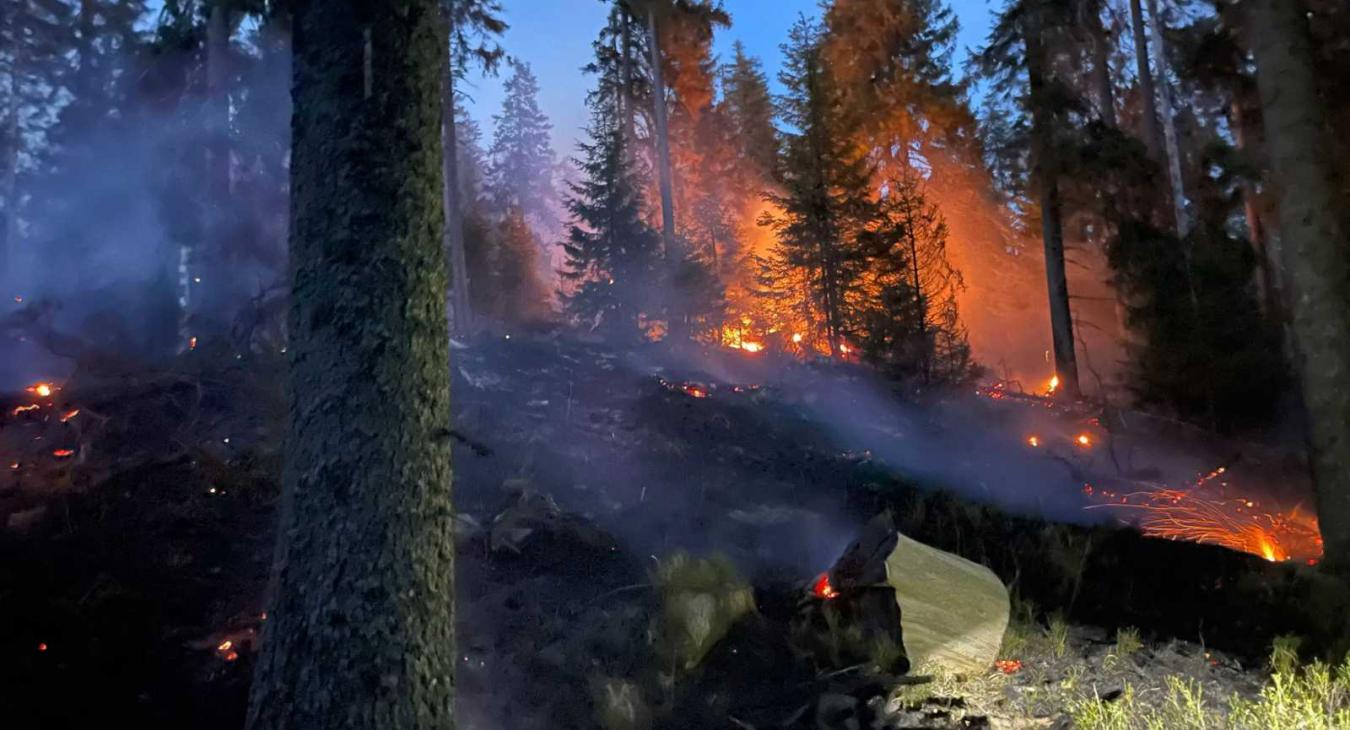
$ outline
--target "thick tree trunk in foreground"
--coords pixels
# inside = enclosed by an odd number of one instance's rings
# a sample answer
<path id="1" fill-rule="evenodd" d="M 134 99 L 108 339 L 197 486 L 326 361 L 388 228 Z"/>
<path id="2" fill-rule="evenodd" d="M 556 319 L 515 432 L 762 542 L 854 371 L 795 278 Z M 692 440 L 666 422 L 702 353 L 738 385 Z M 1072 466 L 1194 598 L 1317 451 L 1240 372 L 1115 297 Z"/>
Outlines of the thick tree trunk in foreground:
<path id="1" fill-rule="evenodd" d="M 1038 13 L 1024 22 L 1023 29 L 1027 52 L 1032 118 L 1032 144 L 1038 183 L 1041 189 L 1041 213 L 1043 225 L 1043 240 L 1055 371 L 1060 383 L 1057 393 L 1069 398 L 1076 398 L 1081 395 L 1065 262 L 1061 202 L 1058 184 L 1058 163 L 1055 159 L 1051 110 L 1046 108 L 1048 54 L 1042 38 L 1041 20 Z"/>
<path id="2" fill-rule="evenodd" d="M 449 425 L 449 374 L 441 197 L 441 76 L 446 60 L 444 29 L 436 0 L 307 0 L 295 12 L 291 249 L 292 267 L 290 426 L 276 567 L 277 594 L 272 600 L 251 696 L 249 727 L 256 729 L 372 729 L 453 728 L 454 582 Z"/>
<path id="3" fill-rule="evenodd" d="M 1308 414 L 1312 465 L 1327 563 L 1343 570 L 1350 567 L 1350 236 L 1338 196 L 1328 119 L 1316 86 L 1305 6 L 1296 0 L 1252 0 L 1250 6 L 1260 89 L 1274 186 L 1279 202 L 1279 220 L 1304 397 Z"/>

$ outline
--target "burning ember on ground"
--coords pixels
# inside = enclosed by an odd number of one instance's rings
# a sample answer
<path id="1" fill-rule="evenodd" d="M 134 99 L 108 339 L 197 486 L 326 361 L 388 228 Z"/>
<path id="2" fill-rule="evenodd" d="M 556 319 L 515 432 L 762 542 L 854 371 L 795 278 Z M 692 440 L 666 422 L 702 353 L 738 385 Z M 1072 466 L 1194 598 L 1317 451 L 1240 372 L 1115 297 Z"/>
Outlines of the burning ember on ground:
<path id="1" fill-rule="evenodd" d="M 1273 562 L 1303 560 L 1313 564 L 1322 557 L 1323 547 L 1316 517 L 1297 506 L 1289 509 L 1266 509 L 1254 500 L 1226 495 L 1209 486 L 1228 472 L 1221 466 L 1185 488 L 1119 494 L 1084 485 L 1084 493 L 1104 502 L 1088 507 L 1131 511 L 1137 515 L 1132 521 L 1145 535 L 1217 545 L 1259 556 Z"/>
<path id="2" fill-rule="evenodd" d="M 25 390 L 40 397 L 50 397 L 58 388 L 50 383 L 40 382 L 27 387 Z"/>
<path id="3" fill-rule="evenodd" d="M 1052 376 L 1047 385 L 1045 392 L 1045 396 L 1051 396 L 1057 391 L 1060 385 L 1060 380 L 1058 374 Z"/>
<path id="4" fill-rule="evenodd" d="M 1023 667 L 1022 661 L 1015 659 L 1003 659 L 995 661 L 994 666 L 999 672 L 1010 675 L 1020 671 Z"/>
<path id="5" fill-rule="evenodd" d="M 828 573 L 822 573 L 813 584 L 812 592 L 815 596 L 824 600 L 831 600 L 837 598 L 839 594 L 831 584 Z"/>
<path id="6" fill-rule="evenodd" d="M 1041 441 L 1039 437 L 1035 435 L 1027 437 L 1027 444 L 1033 448 L 1037 448 L 1041 446 Z"/>

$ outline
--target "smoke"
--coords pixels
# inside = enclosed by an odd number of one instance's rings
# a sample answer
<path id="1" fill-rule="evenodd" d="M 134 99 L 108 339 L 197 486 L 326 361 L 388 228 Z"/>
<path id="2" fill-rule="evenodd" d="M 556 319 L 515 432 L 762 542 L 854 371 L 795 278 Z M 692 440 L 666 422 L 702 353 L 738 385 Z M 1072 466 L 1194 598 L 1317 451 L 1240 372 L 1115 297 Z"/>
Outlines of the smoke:
<path id="1" fill-rule="evenodd" d="M 58 356 L 32 342 L 33 325 L 82 341 L 88 349 L 151 361 L 186 348 L 188 336 L 223 336 L 248 299 L 277 281 L 285 261 L 286 166 L 289 144 L 289 51 L 281 35 L 256 29 L 236 42 L 229 89 L 229 193 L 219 197 L 206 181 L 207 149 L 220 138 L 209 122 L 213 102 L 203 93 L 201 57 L 191 50 L 120 49 L 115 57 L 60 81 L 71 89 L 83 89 L 86 96 L 60 95 L 44 145 L 30 152 L 34 162 L 21 178 L 18 236 L 1 279 L 0 323 L 28 322 L 0 330 L 9 345 L 0 359 L 0 388 L 12 388 L 38 378 L 60 378 L 75 366 L 69 352 Z"/>

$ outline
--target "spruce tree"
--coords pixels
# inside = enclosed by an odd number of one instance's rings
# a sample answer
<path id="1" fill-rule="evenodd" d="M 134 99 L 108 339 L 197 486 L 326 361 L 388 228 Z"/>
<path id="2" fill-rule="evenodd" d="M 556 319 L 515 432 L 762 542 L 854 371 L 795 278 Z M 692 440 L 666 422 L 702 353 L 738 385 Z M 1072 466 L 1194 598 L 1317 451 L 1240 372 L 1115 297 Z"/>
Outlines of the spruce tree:
<path id="1" fill-rule="evenodd" d="M 455 588 L 445 259 L 440 237 L 442 226 L 440 129 L 444 26 L 435 0 L 329 0 L 301 2 L 294 13 L 295 35 L 291 226 L 290 424 L 273 597 L 255 672 L 248 726 L 256 730 L 294 728 L 430 729 L 454 727 L 455 647 Z"/>
<path id="2" fill-rule="evenodd" d="M 528 63 L 512 61 L 513 74 L 505 83 L 505 95 L 500 113 L 494 117 L 495 126 L 492 145 L 488 153 L 489 161 L 487 185 L 493 206 L 500 211 L 517 209 L 534 222 L 541 231 L 553 231 L 557 224 L 554 205 L 556 194 L 553 181 L 555 158 L 550 139 L 552 126 L 538 104 L 538 83 Z"/>
<path id="3" fill-rule="evenodd" d="M 659 235 L 645 223 L 642 184 L 634 170 L 622 123 L 607 96 L 592 95 L 592 119 L 589 131 L 590 141 L 580 145 L 582 156 L 577 163 L 584 179 L 572 184 L 566 205 L 572 219 L 563 247 L 567 259 L 562 276 L 567 287 L 560 295 L 567 312 L 585 327 L 621 341 L 632 342 L 643 334 L 640 314 L 651 317 L 663 303 L 654 294 L 664 277 Z"/>
<path id="4" fill-rule="evenodd" d="M 868 182 L 872 172 L 867 160 L 853 144 L 848 110 L 840 103 L 821 54 L 821 26 L 802 17 L 791 29 L 788 43 L 784 45 L 785 65 L 779 79 L 787 91 L 778 101 L 778 113 L 785 126 L 796 131 L 785 135 L 780 181 L 781 191 L 765 195 L 781 212 L 766 216 L 764 222 L 779 236 L 775 256 L 785 265 L 800 271 L 805 280 L 804 296 L 817 317 L 808 322 L 811 338 L 824 345 L 833 356 L 843 353 L 846 339 L 857 331 L 855 316 L 859 281 L 865 261 L 857 239 L 876 214 Z"/>

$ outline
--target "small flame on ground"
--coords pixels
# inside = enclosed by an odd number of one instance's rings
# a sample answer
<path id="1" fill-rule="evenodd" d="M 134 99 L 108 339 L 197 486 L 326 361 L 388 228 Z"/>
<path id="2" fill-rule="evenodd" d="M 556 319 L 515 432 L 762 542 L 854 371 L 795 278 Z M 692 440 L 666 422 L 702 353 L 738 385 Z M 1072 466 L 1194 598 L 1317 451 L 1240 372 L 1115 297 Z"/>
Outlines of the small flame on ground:
<path id="1" fill-rule="evenodd" d="M 40 642 L 37 646 L 38 652 L 46 652 L 49 647 L 45 642 Z"/>
<path id="2" fill-rule="evenodd" d="M 1023 663 L 1017 659 L 1001 659 L 994 662 L 996 669 L 1000 672 L 1008 675 L 1013 674 L 1019 671 L 1023 668 Z"/>
<path id="3" fill-rule="evenodd" d="M 25 391 L 35 394 L 40 397 L 50 397 L 56 388 L 56 387 L 49 383 L 43 382 L 39 382 L 27 387 Z"/>
<path id="4" fill-rule="evenodd" d="M 22 413 L 37 410 L 41 407 L 35 404 L 19 406 L 13 409 L 12 414 L 16 416 Z"/>
<path id="5" fill-rule="evenodd" d="M 812 591 L 815 596 L 824 600 L 831 600 L 837 598 L 839 594 L 831 584 L 828 572 L 820 574 L 813 586 Z"/>
<path id="6" fill-rule="evenodd" d="M 197 336 L 193 336 L 188 338 L 188 350 L 195 350 L 197 346 L 198 340 Z"/>
<path id="7" fill-rule="evenodd" d="M 1032 435 L 1027 438 L 1027 444 L 1034 448 L 1038 448 L 1041 444 L 1040 438 L 1036 435 Z"/>
<path id="8" fill-rule="evenodd" d="M 57 449 L 52 452 L 53 456 L 57 458 L 67 458 L 74 455 L 76 451 L 69 449 Z"/>
<path id="9" fill-rule="evenodd" d="M 1093 442 L 1091 436 L 1088 434 L 1084 433 L 1079 435 L 1075 438 L 1075 442 L 1080 446 L 1084 448 L 1088 448 L 1092 446 Z"/>
<path id="10" fill-rule="evenodd" d="M 1060 377 L 1056 374 L 1051 377 L 1048 383 L 1045 393 L 1046 396 L 1052 395 L 1057 391 L 1060 386 Z"/>
<path id="11" fill-rule="evenodd" d="M 74 409 L 65 413 L 61 416 L 59 420 L 64 423 L 69 421 L 80 413 L 80 409 Z"/>

